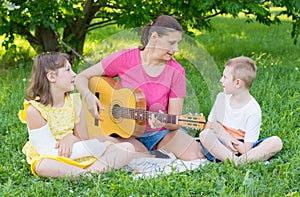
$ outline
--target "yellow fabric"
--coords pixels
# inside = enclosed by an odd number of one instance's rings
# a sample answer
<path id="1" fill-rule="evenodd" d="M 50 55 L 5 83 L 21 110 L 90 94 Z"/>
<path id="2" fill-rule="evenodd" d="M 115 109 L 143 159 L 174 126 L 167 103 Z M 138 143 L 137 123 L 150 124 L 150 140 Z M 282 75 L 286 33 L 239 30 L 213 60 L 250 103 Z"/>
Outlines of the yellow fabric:
<path id="1" fill-rule="evenodd" d="M 39 156 L 34 159 L 31 164 L 31 170 L 34 175 L 37 175 L 35 171 L 36 167 L 36 165 L 43 159 L 47 159 L 45 158 L 56 160 L 60 162 L 61 162 L 72 165 L 76 166 L 83 169 L 89 166 L 94 163 L 97 159 L 93 157 L 88 157 L 82 158 L 75 160 L 70 159 L 65 157 L 57 157 L 46 155 L 44 156 Z"/>
<path id="2" fill-rule="evenodd" d="M 65 102 L 63 107 L 58 108 L 54 108 L 50 105 L 46 106 L 38 102 L 33 100 L 29 101 L 25 100 L 24 103 L 24 110 L 19 110 L 19 118 L 21 122 L 26 123 L 26 111 L 29 105 L 33 106 L 41 113 L 42 117 L 46 120 L 55 139 L 58 141 L 67 135 L 72 134 L 75 124 L 79 122 L 79 116 L 81 109 L 82 101 L 81 103 L 80 94 L 76 93 L 66 96 Z M 56 157 L 40 155 L 36 152 L 30 141 L 28 141 L 25 145 L 22 150 L 26 157 L 28 164 L 31 164 L 32 173 L 35 174 L 34 170 L 36 165 L 41 159 L 45 158 L 49 158 L 80 167 L 84 168 L 90 165 L 96 161 L 96 158 L 92 157 L 87 157 L 74 160 L 62 157 Z"/>

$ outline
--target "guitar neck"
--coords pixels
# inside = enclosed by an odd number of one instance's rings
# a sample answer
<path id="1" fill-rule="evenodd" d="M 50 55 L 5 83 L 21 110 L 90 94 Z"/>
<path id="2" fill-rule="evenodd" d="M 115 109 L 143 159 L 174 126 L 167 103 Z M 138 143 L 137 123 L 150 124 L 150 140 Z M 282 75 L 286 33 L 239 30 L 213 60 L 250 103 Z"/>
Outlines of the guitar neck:
<path id="1" fill-rule="evenodd" d="M 148 120 L 154 113 L 154 117 L 158 119 L 160 121 L 164 123 L 173 124 L 178 124 L 178 120 L 179 120 L 177 115 L 164 114 L 157 112 L 153 112 L 140 109 L 136 109 L 132 108 L 122 107 L 115 105 L 114 107 L 113 105 L 112 113 L 115 119 L 116 118 L 124 118 L 138 120 L 144 121 Z"/>

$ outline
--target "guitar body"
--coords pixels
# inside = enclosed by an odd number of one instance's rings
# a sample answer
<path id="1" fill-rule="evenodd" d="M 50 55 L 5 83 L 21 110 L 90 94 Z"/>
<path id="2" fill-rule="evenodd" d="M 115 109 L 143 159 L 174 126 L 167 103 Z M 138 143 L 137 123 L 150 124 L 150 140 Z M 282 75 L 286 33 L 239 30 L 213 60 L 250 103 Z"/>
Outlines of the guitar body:
<path id="1" fill-rule="evenodd" d="M 90 137 L 105 136 L 116 134 L 124 138 L 135 137 L 139 137 L 145 132 L 146 124 L 146 120 L 138 120 L 122 118 L 118 117 L 118 114 L 113 112 L 117 111 L 112 109 L 116 106 L 125 107 L 144 110 L 146 109 L 146 100 L 143 92 L 138 89 L 134 90 L 127 88 L 118 88 L 118 83 L 114 79 L 107 77 L 94 77 L 89 80 L 89 88 L 94 95 L 99 98 L 100 101 L 104 108 L 103 110 L 100 110 L 100 115 L 103 119 L 103 121 L 100 121 L 94 118 L 87 109 L 85 101 L 83 100 L 84 107 L 86 114 L 88 129 Z"/>

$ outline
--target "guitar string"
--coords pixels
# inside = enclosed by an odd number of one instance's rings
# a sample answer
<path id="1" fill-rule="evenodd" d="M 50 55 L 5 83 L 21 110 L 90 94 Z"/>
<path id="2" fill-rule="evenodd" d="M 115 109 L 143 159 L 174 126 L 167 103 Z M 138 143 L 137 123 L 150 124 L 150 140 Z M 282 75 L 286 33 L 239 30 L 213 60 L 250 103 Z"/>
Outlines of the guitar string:
<path id="1" fill-rule="evenodd" d="M 109 108 L 112 112 L 113 117 L 118 119 L 119 117 L 124 118 L 134 119 L 137 120 L 144 121 L 148 120 L 144 117 L 149 117 L 149 115 L 154 114 L 160 115 L 160 117 L 164 116 L 165 117 L 171 117 L 171 119 L 172 120 L 167 120 L 166 118 L 163 120 L 159 120 L 162 121 L 164 123 L 172 123 L 176 124 L 176 119 L 175 122 L 172 118 L 177 117 L 176 115 L 162 114 L 158 112 L 150 112 L 142 109 L 138 109 L 125 107 L 117 106 L 118 107 L 104 105 L 104 107 Z M 186 122 L 181 126 L 185 126 L 188 127 L 192 129 L 202 129 L 202 124 L 205 124 L 205 122 L 200 121 L 189 121 L 191 122 Z M 167 122 L 170 121 L 172 122 Z M 138 110 L 138 114 L 137 112 Z"/>
<path id="2" fill-rule="evenodd" d="M 154 114 L 156 118 L 163 122 L 164 123 L 176 123 L 176 115 L 164 114 L 157 112 L 150 112 L 143 109 L 138 109 L 126 107 L 119 106 L 115 107 L 115 105 L 111 106 L 103 105 L 105 108 L 109 108 L 112 112 L 113 117 L 118 117 L 134 119 L 141 120 L 148 120 L 152 114 Z M 189 124 L 203 124 L 207 123 L 205 121 L 201 121 L 199 117 L 187 116 L 190 118 L 184 118 L 179 120 L 189 122 Z M 169 116 L 169 120 L 168 118 Z"/>
<path id="3" fill-rule="evenodd" d="M 111 110 L 113 115 L 113 117 L 117 117 L 130 118 L 141 120 L 148 120 L 152 114 L 154 114 L 156 118 L 165 123 L 176 123 L 176 115 L 164 114 L 157 112 L 150 112 L 143 109 L 139 109 L 124 107 L 121 106 L 115 107 L 115 105 L 111 106 L 103 105 L 104 108 L 107 108 Z"/>

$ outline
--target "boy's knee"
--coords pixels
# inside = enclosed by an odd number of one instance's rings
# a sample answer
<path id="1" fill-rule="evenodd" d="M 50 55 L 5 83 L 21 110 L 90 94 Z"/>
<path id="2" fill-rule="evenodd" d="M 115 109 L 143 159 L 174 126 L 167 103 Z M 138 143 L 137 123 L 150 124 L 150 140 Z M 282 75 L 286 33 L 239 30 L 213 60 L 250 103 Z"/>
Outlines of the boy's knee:
<path id="1" fill-rule="evenodd" d="M 281 139 L 277 136 L 273 136 L 269 139 L 272 140 L 272 143 L 275 150 L 277 152 L 281 150 L 283 146 L 283 143 Z"/>

